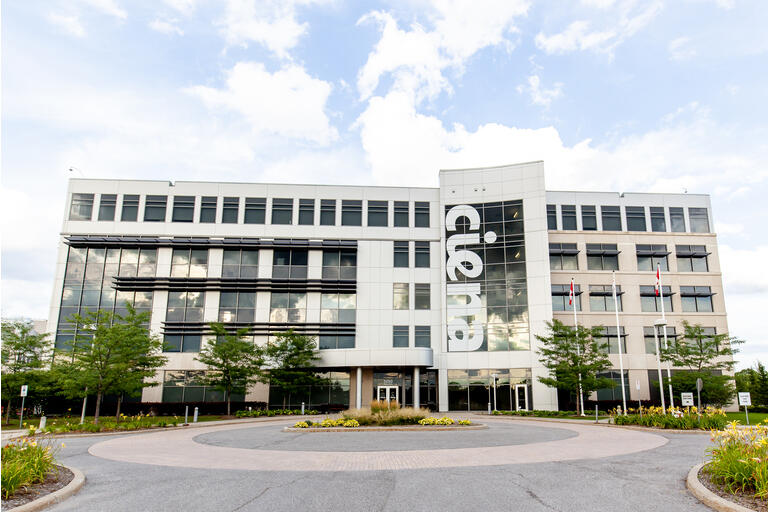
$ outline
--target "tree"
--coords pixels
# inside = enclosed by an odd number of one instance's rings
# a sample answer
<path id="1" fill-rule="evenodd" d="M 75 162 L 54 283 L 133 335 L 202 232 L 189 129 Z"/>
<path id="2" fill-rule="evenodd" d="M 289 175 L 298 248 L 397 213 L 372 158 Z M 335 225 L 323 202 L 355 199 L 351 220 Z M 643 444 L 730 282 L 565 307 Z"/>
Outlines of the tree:
<path id="1" fill-rule="evenodd" d="M 102 310 L 88 312 L 84 315 L 73 315 L 71 321 L 78 323 L 78 334 L 68 351 L 61 352 L 54 365 L 54 370 L 62 392 L 69 397 L 84 396 L 90 393 L 96 393 L 94 424 L 98 424 L 102 398 L 107 394 L 135 393 L 144 387 L 156 385 L 143 379 L 154 374 L 155 369 L 165 364 L 166 358 L 158 354 L 162 347 L 162 341 L 145 327 L 149 320 L 150 312 L 138 313 L 130 304 L 126 303 L 127 314 L 122 315 Z"/>
<path id="2" fill-rule="evenodd" d="M 47 334 L 36 333 L 31 321 L 13 321 L 2 323 L 1 329 L 2 335 L 2 347 L 1 351 L 2 367 L 2 392 L 7 398 L 6 422 L 8 424 L 13 397 L 20 391 L 20 386 L 26 384 L 32 386 L 31 390 L 36 393 L 41 391 L 40 386 L 46 376 L 41 372 L 50 361 L 51 343 Z"/>
<path id="3" fill-rule="evenodd" d="M 224 392 L 227 405 L 227 415 L 231 415 L 231 395 L 234 390 L 241 389 L 245 390 L 250 383 L 260 380 L 264 358 L 262 350 L 252 342 L 244 339 L 248 334 L 248 328 L 239 329 L 233 334 L 227 331 L 222 323 L 211 323 L 210 327 L 216 335 L 216 340 L 208 343 L 203 347 L 196 359 L 207 366 L 208 370 L 202 380 L 205 385 L 213 386 Z"/>
<path id="4" fill-rule="evenodd" d="M 722 372 L 732 371 L 736 363 L 732 356 L 739 351 L 733 346 L 744 342 L 725 333 L 717 334 L 706 333 L 701 325 L 693 325 L 683 320 L 684 333 L 682 337 L 669 344 L 667 348 L 661 348 L 661 360 L 671 362 L 674 367 L 685 368 L 686 372 L 679 372 L 672 376 L 672 386 L 680 392 L 696 392 L 696 379 L 701 378 L 703 382 L 702 399 L 704 403 L 722 406 L 731 402 L 735 394 L 734 386 L 730 382 L 734 378 Z"/>
<path id="5" fill-rule="evenodd" d="M 286 408 L 286 396 L 297 392 L 303 387 L 322 384 L 327 380 L 318 375 L 314 365 L 320 358 L 317 352 L 316 341 L 314 337 L 296 334 L 291 330 L 277 335 L 264 349 L 266 361 L 269 371 L 264 380 L 268 381 L 270 386 L 281 389 L 283 393 L 283 408 Z"/>
<path id="6" fill-rule="evenodd" d="M 539 381 L 548 386 L 578 394 L 580 384 L 582 392 L 586 395 L 599 389 L 613 387 L 613 380 L 598 375 L 611 369 L 611 364 L 607 355 L 607 343 L 600 344 L 597 340 L 605 336 L 602 326 L 587 328 L 580 326 L 576 329 L 557 320 L 547 323 L 550 333 L 546 336 L 535 335 L 537 339 L 542 345 L 538 351 L 542 364 L 550 371 L 550 377 L 538 377 Z M 580 402 L 577 398 L 577 412 L 581 414 Z"/>
<path id="7" fill-rule="evenodd" d="M 739 391 L 750 391 L 752 403 L 759 406 L 768 406 L 768 372 L 763 364 L 758 361 L 753 369 L 749 369 L 749 389 L 739 389 Z"/>

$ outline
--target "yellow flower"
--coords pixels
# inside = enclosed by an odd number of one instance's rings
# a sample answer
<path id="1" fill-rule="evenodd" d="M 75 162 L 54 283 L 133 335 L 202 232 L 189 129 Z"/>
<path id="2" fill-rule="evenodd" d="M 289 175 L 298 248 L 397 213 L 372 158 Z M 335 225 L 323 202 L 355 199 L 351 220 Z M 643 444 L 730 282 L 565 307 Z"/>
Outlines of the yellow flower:
<path id="1" fill-rule="evenodd" d="M 61 448 L 65 448 L 66 446 L 66 445 L 63 441 L 61 444 Z"/>

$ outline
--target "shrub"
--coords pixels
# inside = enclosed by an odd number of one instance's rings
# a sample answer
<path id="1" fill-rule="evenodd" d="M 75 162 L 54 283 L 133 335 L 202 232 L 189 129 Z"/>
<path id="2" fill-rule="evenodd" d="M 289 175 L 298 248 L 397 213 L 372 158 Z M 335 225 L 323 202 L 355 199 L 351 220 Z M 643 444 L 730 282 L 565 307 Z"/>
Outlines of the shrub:
<path id="1" fill-rule="evenodd" d="M 471 420 L 467 419 L 463 419 L 465 420 L 459 420 L 458 423 L 460 425 L 471 425 Z"/>
<path id="2" fill-rule="evenodd" d="M 343 426 L 347 428 L 350 428 L 359 427 L 360 425 L 358 421 L 353 419 L 349 419 L 351 420 L 346 420 L 343 422 Z"/>
<path id="3" fill-rule="evenodd" d="M 768 500 L 768 420 L 765 420 L 761 425 L 743 428 L 739 428 L 737 420 L 728 424 L 728 428 L 722 431 L 712 433 L 712 440 L 716 445 L 708 450 L 712 460 L 705 467 L 705 471 L 711 475 L 713 481 L 722 485 L 732 494 L 738 491 L 749 493 L 762 500 Z"/>
<path id="4" fill-rule="evenodd" d="M 2 498 L 6 499 L 12 496 L 20 489 L 44 481 L 49 472 L 55 469 L 55 455 L 57 450 L 48 439 L 34 440 L 27 438 L 20 438 L 19 440 L 13 441 L 2 448 L 2 471 L 1 476 Z"/>
<path id="5" fill-rule="evenodd" d="M 684 410 L 678 407 L 671 407 L 666 410 L 668 414 L 664 414 L 664 410 L 660 407 L 642 408 L 642 413 L 622 415 L 618 415 L 615 411 L 611 411 L 612 421 L 617 425 L 635 425 L 668 429 L 691 430 L 695 429 L 712 430 L 722 430 L 727 425 L 727 419 L 724 410 L 711 407 L 706 408 L 700 413 L 694 406 Z"/>
<path id="6" fill-rule="evenodd" d="M 399 408 L 392 407 L 388 409 L 380 407 L 381 402 L 374 401 L 374 408 L 352 409 L 348 410 L 342 413 L 343 418 L 347 420 L 352 419 L 358 421 L 360 425 L 392 426 L 399 425 L 414 425 L 429 415 L 429 411 L 425 409 L 415 409 L 411 407 Z"/>
<path id="7" fill-rule="evenodd" d="M 437 425 L 450 425 L 454 424 L 454 420 L 448 417 L 443 417 L 439 419 L 436 422 Z"/>
<path id="8" fill-rule="evenodd" d="M 305 421 L 300 421 L 294 424 L 294 428 L 308 428 L 310 425 L 311 424 Z"/>
<path id="9" fill-rule="evenodd" d="M 255 410 L 240 410 L 236 411 L 235 416 L 238 418 L 261 417 L 263 416 L 268 417 L 287 415 L 301 415 L 301 409 L 257 409 Z M 305 415 L 316 415 L 321 414 L 316 410 L 309 410 L 305 409 Z"/>

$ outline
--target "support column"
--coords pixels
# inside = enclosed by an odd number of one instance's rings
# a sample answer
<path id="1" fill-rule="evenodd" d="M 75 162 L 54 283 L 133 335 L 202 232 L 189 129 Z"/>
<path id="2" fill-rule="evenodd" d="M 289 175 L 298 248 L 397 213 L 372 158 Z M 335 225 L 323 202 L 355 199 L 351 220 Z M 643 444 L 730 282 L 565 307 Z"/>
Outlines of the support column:
<path id="1" fill-rule="evenodd" d="M 413 393 L 413 407 L 417 410 L 420 406 L 420 371 L 419 367 L 414 367 L 413 370 L 412 391 Z"/>
<path id="2" fill-rule="evenodd" d="M 357 367 L 356 378 L 356 409 L 361 409 L 362 405 L 362 367 Z"/>

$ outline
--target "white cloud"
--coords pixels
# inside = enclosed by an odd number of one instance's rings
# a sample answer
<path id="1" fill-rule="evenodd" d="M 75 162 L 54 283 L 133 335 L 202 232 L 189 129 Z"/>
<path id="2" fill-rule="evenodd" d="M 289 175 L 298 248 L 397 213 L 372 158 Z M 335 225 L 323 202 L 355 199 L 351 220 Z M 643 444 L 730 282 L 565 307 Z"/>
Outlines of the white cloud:
<path id="1" fill-rule="evenodd" d="M 552 88 L 546 89 L 541 86 L 541 81 L 538 75 L 534 74 L 527 77 L 527 83 L 518 85 L 516 89 L 520 93 L 528 93 L 533 104 L 548 108 L 553 100 L 562 96 L 562 90 L 563 84 L 559 82 L 555 83 Z"/>
<path id="2" fill-rule="evenodd" d="M 163 0 L 164 3 L 173 9 L 184 15 L 190 15 L 195 9 L 197 5 L 197 0 Z"/>
<path id="3" fill-rule="evenodd" d="M 689 59 L 697 55 L 696 49 L 690 47 L 690 43 L 691 41 L 689 37 L 679 37 L 669 42 L 668 49 L 671 59 L 677 61 L 681 61 Z"/>
<path id="4" fill-rule="evenodd" d="M 247 120 L 254 134 L 271 134 L 298 139 L 302 139 L 318 144 L 324 145 L 336 139 L 338 134 L 331 125 L 325 111 L 326 103 L 332 87 L 330 83 L 309 76 L 302 67 L 290 64 L 273 73 L 266 70 L 263 64 L 255 62 L 239 62 L 227 73 L 226 88 L 220 89 L 204 86 L 196 86 L 185 89 L 189 93 L 199 98 L 210 108 L 219 108 L 237 113 Z"/>
<path id="5" fill-rule="evenodd" d="M 120 6 L 115 0 L 81 0 L 83 4 L 104 14 L 112 16 L 122 20 L 127 19 L 127 12 L 123 9 Z"/>
<path id="6" fill-rule="evenodd" d="M 607 54 L 612 57 L 616 48 L 629 38 L 633 36 L 647 25 L 661 12 L 663 5 L 661 0 L 640 1 L 636 0 L 625 0 L 617 3 L 612 9 L 606 4 L 595 20 L 580 20 L 574 21 L 562 32 L 547 36 L 542 32 L 538 33 L 535 39 L 536 46 L 548 54 L 563 54 L 578 51 L 590 51 Z M 601 29 L 591 29 L 594 24 L 603 25 Z"/>
<path id="7" fill-rule="evenodd" d="M 154 30 L 164 34 L 176 34 L 180 36 L 184 34 L 183 30 L 177 25 L 177 20 L 174 19 L 164 20 L 158 18 L 152 21 L 147 25 Z"/>
<path id="8" fill-rule="evenodd" d="M 740 235 L 744 233 L 744 225 L 739 223 L 715 222 L 715 232 L 720 235 Z"/>
<path id="9" fill-rule="evenodd" d="M 78 15 L 68 15 L 53 13 L 49 13 L 47 17 L 48 21 L 70 35 L 80 38 L 85 37 L 85 30 Z"/>
<path id="10" fill-rule="evenodd" d="M 451 91 L 451 87 L 444 74 L 448 68 L 460 74 L 467 59 L 483 48 L 500 45 L 511 48 L 513 43 L 507 36 L 517 30 L 514 24 L 515 19 L 526 14 L 530 2 L 523 0 L 489 0 L 471 3 L 460 1 L 445 0 L 433 2 L 426 15 L 433 29 L 414 22 L 407 28 L 401 28 L 393 15 L 387 12 L 377 11 L 371 12 L 359 19 L 358 24 L 370 21 L 376 22 L 381 32 L 381 38 L 369 55 L 365 64 L 358 74 L 358 90 L 362 100 L 370 98 L 375 92 L 382 77 L 390 73 L 395 80 L 395 88 L 412 93 L 420 100 L 434 97 L 443 91 Z"/>

